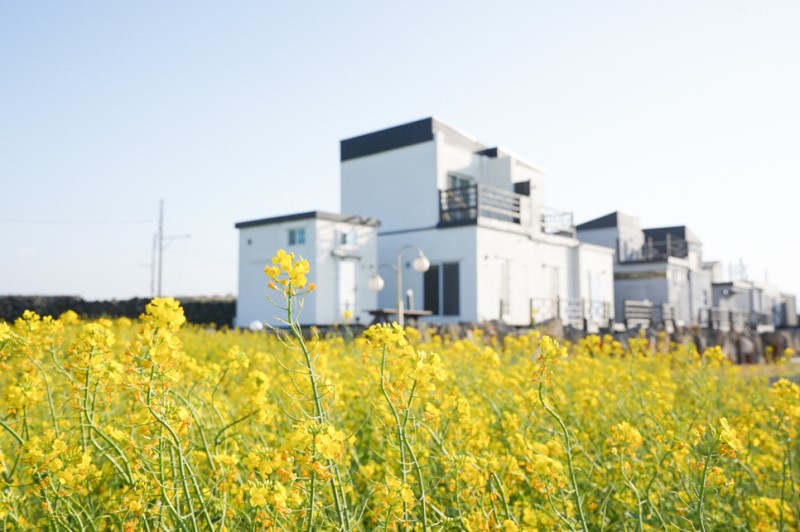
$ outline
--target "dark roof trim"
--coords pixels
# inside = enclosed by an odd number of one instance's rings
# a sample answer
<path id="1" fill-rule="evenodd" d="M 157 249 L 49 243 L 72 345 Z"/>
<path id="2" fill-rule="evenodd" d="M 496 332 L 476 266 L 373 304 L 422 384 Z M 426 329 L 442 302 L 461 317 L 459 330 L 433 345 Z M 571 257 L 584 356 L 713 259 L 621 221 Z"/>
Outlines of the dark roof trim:
<path id="1" fill-rule="evenodd" d="M 497 158 L 498 156 L 498 148 L 496 147 L 491 147 L 493 148 L 489 148 L 475 152 L 479 155 L 481 155 L 492 158 Z"/>
<path id="2" fill-rule="evenodd" d="M 353 159 L 422 143 L 433 141 L 437 132 L 441 133 L 448 143 L 474 152 L 485 151 L 487 147 L 465 133 L 433 117 L 423 119 L 354 137 L 342 140 L 340 144 L 340 158 L 342 162 Z"/>
<path id="3" fill-rule="evenodd" d="M 351 215 L 332 213 L 321 211 L 310 211 L 308 212 L 298 213 L 249 221 L 239 222 L 235 224 L 235 229 L 240 229 L 258 226 L 275 224 L 310 219 L 318 219 L 336 222 L 343 222 L 374 227 L 380 226 L 380 221 L 376 219 Z"/>
<path id="4" fill-rule="evenodd" d="M 434 137 L 433 117 L 429 117 L 417 121 L 346 139 L 340 142 L 340 158 L 341 162 L 382 152 L 431 141 Z"/>
<path id="5" fill-rule="evenodd" d="M 602 228 L 616 227 L 618 223 L 617 211 L 583 223 L 576 226 L 576 230 L 586 230 Z"/>

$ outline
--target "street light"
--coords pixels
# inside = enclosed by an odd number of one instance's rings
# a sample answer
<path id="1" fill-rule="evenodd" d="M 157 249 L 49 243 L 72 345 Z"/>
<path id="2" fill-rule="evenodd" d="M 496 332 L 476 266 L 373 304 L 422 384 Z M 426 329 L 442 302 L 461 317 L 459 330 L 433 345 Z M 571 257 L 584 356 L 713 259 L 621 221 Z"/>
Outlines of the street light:
<path id="1" fill-rule="evenodd" d="M 418 253 L 412 262 L 412 267 L 416 272 L 423 273 L 427 271 L 430 267 L 430 262 L 421 249 L 415 245 L 406 245 L 398 251 L 396 259 L 396 265 L 383 264 L 379 267 L 386 267 L 393 268 L 396 273 L 396 283 L 397 321 L 400 326 L 404 326 L 404 308 L 402 282 L 402 255 L 405 250 L 410 249 L 415 249 Z M 385 284 L 384 279 L 376 271 L 370 278 L 368 282 L 368 288 L 376 293 L 382 290 Z"/>

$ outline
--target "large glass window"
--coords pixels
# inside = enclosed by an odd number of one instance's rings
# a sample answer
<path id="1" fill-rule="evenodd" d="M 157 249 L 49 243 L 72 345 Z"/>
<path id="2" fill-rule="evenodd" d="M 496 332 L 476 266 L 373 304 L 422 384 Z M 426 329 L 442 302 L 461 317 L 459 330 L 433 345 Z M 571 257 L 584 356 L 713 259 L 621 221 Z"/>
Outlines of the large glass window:
<path id="1" fill-rule="evenodd" d="M 435 315 L 439 315 L 440 306 L 439 305 L 440 291 L 439 287 L 440 271 L 439 265 L 431 265 L 428 270 L 424 273 L 424 309 L 430 311 Z"/>
<path id="2" fill-rule="evenodd" d="M 460 296 L 459 291 L 460 285 L 459 262 L 432 265 L 424 275 L 424 308 L 431 311 L 434 315 L 451 316 L 456 316 L 460 314 Z"/>

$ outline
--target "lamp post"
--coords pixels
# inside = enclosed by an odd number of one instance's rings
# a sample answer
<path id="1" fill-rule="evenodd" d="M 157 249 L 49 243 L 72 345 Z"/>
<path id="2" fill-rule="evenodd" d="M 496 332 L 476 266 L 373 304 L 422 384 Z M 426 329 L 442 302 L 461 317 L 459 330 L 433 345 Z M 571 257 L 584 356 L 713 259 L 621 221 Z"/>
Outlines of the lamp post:
<path id="1" fill-rule="evenodd" d="M 430 267 L 430 262 L 420 247 L 410 244 L 399 249 L 396 258 L 396 265 L 383 264 L 378 267 L 394 268 L 396 275 L 396 299 L 397 321 L 400 326 L 404 326 L 404 307 L 402 281 L 402 258 L 403 252 L 409 249 L 415 249 L 417 254 L 412 263 L 412 267 L 416 272 L 423 273 L 427 271 Z M 382 290 L 385 284 L 383 279 L 377 271 L 370 278 L 368 282 L 369 289 L 375 292 Z"/>

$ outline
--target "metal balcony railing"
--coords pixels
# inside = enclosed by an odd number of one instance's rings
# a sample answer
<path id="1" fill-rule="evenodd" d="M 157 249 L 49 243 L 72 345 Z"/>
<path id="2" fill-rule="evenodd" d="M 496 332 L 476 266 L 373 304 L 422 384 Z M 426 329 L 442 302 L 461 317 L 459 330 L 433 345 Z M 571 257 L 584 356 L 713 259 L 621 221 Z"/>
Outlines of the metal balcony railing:
<path id="1" fill-rule="evenodd" d="M 564 211 L 550 207 L 544 207 L 541 216 L 541 229 L 543 233 L 548 234 L 571 237 L 575 237 L 576 231 L 574 224 L 573 213 L 568 211 Z"/>
<path id="2" fill-rule="evenodd" d="M 723 331 L 731 331 L 741 332 L 751 329 L 756 330 L 774 327 L 774 321 L 772 313 L 756 312 L 751 312 L 739 310 L 727 310 L 716 308 L 705 308 L 699 310 L 698 321 L 700 327 Z"/>
<path id="3" fill-rule="evenodd" d="M 521 200 L 525 197 L 515 193 L 483 184 L 477 184 L 462 187 L 439 190 L 440 221 L 439 226 L 458 225 L 475 223 L 479 217 L 488 218 L 523 225 L 527 224 L 527 204 Z"/>
<path id="4" fill-rule="evenodd" d="M 585 330 L 591 325 L 602 327 L 607 327 L 611 319 L 611 304 L 605 301 L 587 300 L 580 298 L 560 298 L 534 298 L 530 300 L 532 320 L 537 323 L 553 319 L 560 319 L 565 325 L 569 325 L 577 329 Z"/>
<path id="5" fill-rule="evenodd" d="M 623 302 L 624 322 L 628 328 L 639 326 L 644 327 L 654 326 L 668 329 L 675 326 L 675 310 L 671 305 L 667 304 L 654 305 L 652 302 L 645 300 L 626 300 Z"/>
<path id="6" fill-rule="evenodd" d="M 661 262 L 665 261 L 670 257 L 682 258 L 684 259 L 688 257 L 688 245 L 686 239 L 673 238 L 668 234 L 666 239 L 662 241 L 655 241 L 650 237 L 641 248 L 629 248 L 621 241 L 617 239 L 617 255 L 619 263 L 648 262 Z"/>
<path id="7" fill-rule="evenodd" d="M 753 312 L 751 315 L 751 324 L 754 329 L 774 327 L 774 317 L 772 312 Z"/>

